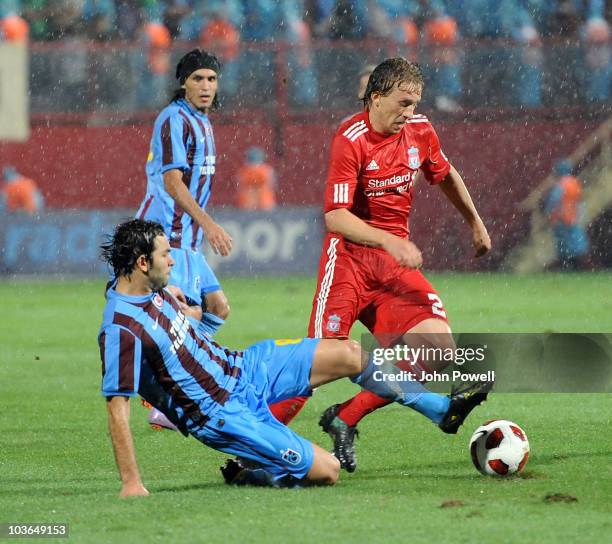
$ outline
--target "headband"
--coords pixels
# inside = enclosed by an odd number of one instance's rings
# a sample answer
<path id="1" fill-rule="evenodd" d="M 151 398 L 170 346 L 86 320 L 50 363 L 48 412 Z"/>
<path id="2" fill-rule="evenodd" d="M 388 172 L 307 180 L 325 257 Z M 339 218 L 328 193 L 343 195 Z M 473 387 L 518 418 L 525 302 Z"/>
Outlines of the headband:
<path id="1" fill-rule="evenodd" d="M 183 56 L 177 65 L 176 70 L 176 77 L 182 85 L 189 76 L 195 71 L 199 69 L 209 69 L 216 72 L 218 74 L 221 69 L 220 63 L 216 56 L 213 55 L 199 49 L 194 49 Z"/>

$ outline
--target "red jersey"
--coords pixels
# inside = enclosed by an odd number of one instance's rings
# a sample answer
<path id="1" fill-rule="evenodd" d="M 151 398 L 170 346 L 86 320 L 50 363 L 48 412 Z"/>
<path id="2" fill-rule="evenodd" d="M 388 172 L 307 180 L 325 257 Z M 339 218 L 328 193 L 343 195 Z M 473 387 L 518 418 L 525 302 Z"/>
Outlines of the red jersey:
<path id="1" fill-rule="evenodd" d="M 370 123 L 368 112 L 364 111 L 355 115 L 340 125 L 332 143 L 332 150 L 325 199 L 325 212 L 344 207 L 369 225 L 403 237 L 408 236 L 408 219 L 412 202 L 412 192 L 415 176 L 420 168 L 431 185 L 442 181 L 450 170 L 450 164 L 441 150 L 437 134 L 426 117 L 422 115 L 415 115 L 405 123 L 400 133 L 386 136 L 374 131 Z"/>

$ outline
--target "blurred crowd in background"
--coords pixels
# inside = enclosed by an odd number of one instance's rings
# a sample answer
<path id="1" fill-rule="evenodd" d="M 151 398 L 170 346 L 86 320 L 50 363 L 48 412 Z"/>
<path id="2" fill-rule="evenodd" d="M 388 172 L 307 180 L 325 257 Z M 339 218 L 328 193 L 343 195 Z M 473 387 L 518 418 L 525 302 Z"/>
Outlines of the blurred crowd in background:
<path id="1" fill-rule="evenodd" d="M 431 34 L 431 23 L 447 18 L 444 32 L 453 32 L 469 38 L 508 38 L 523 42 L 532 42 L 543 36 L 559 35 L 574 36 L 584 33 L 584 39 L 601 39 L 601 29 L 611 8 L 606 0 L 302 0 L 14 0 L 1 0 L 0 17 L 17 16 L 25 20 L 31 40 L 60 40 L 77 35 L 96 40 L 138 40 L 147 23 L 155 22 L 165 26 L 171 39 L 195 40 L 206 39 L 208 33 L 221 34 L 220 28 L 237 41 L 262 41 L 278 39 L 294 40 L 303 34 L 319 38 L 356 40 L 371 37 L 389 38 L 405 43 L 418 41 L 420 31 Z"/>
<path id="2" fill-rule="evenodd" d="M 278 77 L 289 80 L 289 106 L 308 108 L 332 103 L 366 63 L 377 62 L 390 55 L 401 54 L 424 64 L 434 107 L 449 112 L 476 105 L 537 107 L 551 105 L 551 101 L 595 103 L 609 101 L 612 75 L 610 18 L 612 2 L 604 0 L 167 0 L 0 0 L 0 34 L 6 40 L 33 42 L 32 71 L 53 69 L 60 94 L 69 97 L 88 92 L 87 85 L 95 77 L 97 106 L 112 105 L 120 110 L 157 108 L 173 85 L 171 67 L 175 57 L 185 50 L 178 45 L 186 41 L 217 53 L 224 64 L 223 85 L 224 98 L 248 105 L 251 92 L 268 92 L 271 99 L 278 99 Z M 45 103 L 44 92 L 37 96 L 37 87 L 49 86 L 51 76 L 32 78 L 34 111 L 57 110 L 57 104 Z M 81 101 L 76 98 L 62 103 L 59 110 L 74 110 Z M 109 55 L 95 46 L 110 43 L 117 48 Z M 123 92 L 113 97 L 112 83 L 122 81 Z M 41 43 L 64 45 L 59 60 L 57 50 Z M 499 87 L 493 91 L 473 86 Z"/>

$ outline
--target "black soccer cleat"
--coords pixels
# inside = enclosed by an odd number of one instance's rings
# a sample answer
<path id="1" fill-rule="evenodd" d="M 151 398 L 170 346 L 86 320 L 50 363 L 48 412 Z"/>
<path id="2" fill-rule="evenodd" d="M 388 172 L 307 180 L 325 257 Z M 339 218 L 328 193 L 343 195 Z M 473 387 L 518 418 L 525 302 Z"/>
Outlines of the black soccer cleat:
<path id="1" fill-rule="evenodd" d="M 331 406 L 324 411 L 320 418 L 319 425 L 333 440 L 335 457 L 339 460 L 342 468 L 351 473 L 356 470 L 356 458 L 354 448 L 354 440 L 358 433 L 358 428 L 349 426 L 337 416 L 339 405 L 337 404 Z"/>
<path id="2" fill-rule="evenodd" d="M 438 426 L 444 432 L 448 434 L 456 434 L 458 430 L 472 410 L 486 400 L 488 394 L 494 385 L 490 381 L 473 383 L 462 388 L 453 388 L 450 395 L 450 406 L 442 421 Z"/>
<path id="3" fill-rule="evenodd" d="M 220 470 L 222 474 L 226 484 L 230 485 L 239 483 L 241 475 L 246 468 L 242 464 L 239 459 L 227 459 L 225 465 L 220 467 Z"/>

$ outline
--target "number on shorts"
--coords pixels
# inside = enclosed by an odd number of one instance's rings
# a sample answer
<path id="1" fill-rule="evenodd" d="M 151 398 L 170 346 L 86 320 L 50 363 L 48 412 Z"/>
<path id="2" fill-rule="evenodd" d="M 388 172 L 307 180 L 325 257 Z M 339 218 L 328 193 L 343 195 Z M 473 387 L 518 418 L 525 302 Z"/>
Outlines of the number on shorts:
<path id="1" fill-rule="evenodd" d="M 303 340 L 302 338 L 298 338 L 296 339 L 279 339 L 275 340 L 276 345 L 281 346 L 289 345 L 298 344 Z"/>
<path id="2" fill-rule="evenodd" d="M 444 311 L 443 304 L 440 298 L 437 294 L 433 293 L 428 293 L 428 297 L 430 301 L 433 301 L 432 306 L 432 313 L 441 317 L 446 318 L 446 312 Z"/>

